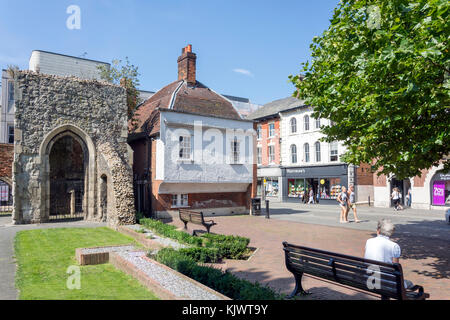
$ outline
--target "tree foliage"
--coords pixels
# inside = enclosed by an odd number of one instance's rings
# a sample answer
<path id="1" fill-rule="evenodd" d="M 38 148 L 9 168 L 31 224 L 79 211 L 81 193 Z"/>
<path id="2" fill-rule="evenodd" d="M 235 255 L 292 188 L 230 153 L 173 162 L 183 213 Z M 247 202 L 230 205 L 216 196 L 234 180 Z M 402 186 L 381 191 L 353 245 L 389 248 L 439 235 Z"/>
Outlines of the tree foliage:
<path id="1" fill-rule="evenodd" d="M 421 170 L 436 165 L 444 158 L 445 167 L 449 169 L 450 140 L 449 77 L 450 64 L 449 59 L 449 0 L 418 0 L 414 1 L 400 0 L 342 0 L 334 11 L 329 28 L 320 36 L 313 38 L 311 46 L 312 60 L 303 64 L 299 75 L 289 77 L 297 89 L 294 95 L 305 100 L 314 107 L 314 117 L 329 118 L 334 125 L 322 127 L 325 141 L 341 140 L 348 150 L 342 159 L 350 164 L 375 163 L 374 168 L 385 174 L 394 173 L 399 179 L 419 175 Z"/>
<path id="2" fill-rule="evenodd" d="M 127 56 L 124 63 L 120 60 L 117 59 L 113 60 L 111 66 L 100 65 L 96 67 L 99 69 L 101 78 L 106 81 L 114 83 L 120 85 L 126 89 L 127 93 L 128 119 L 132 119 L 132 118 L 137 106 L 141 103 L 138 90 L 139 82 L 138 76 L 140 75 L 138 71 L 138 66 L 131 65 L 129 61 Z"/>

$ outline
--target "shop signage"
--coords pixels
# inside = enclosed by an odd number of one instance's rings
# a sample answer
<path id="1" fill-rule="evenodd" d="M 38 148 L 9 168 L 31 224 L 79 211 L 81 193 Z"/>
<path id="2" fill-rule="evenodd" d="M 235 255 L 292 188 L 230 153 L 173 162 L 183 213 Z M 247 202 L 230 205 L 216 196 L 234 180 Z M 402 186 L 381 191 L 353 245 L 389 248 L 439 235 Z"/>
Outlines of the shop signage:
<path id="1" fill-rule="evenodd" d="M 445 182 L 443 181 L 435 181 L 433 185 L 433 205 L 445 205 Z"/>
<path id="2" fill-rule="evenodd" d="M 441 180 L 447 181 L 450 180 L 450 173 L 441 173 L 438 175 L 438 179 Z"/>

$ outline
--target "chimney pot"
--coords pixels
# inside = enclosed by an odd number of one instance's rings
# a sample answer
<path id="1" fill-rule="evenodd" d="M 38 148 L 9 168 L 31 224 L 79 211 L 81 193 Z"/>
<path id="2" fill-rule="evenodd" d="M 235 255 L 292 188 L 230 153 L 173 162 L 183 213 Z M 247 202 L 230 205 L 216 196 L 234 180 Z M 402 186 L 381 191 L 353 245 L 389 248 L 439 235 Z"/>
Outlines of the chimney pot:
<path id="1" fill-rule="evenodd" d="M 196 84 L 196 54 L 192 52 L 192 45 L 190 44 L 182 49 L 182 53 L 178 60 L 178 80 L 184 80 L 191 84 Z"/>

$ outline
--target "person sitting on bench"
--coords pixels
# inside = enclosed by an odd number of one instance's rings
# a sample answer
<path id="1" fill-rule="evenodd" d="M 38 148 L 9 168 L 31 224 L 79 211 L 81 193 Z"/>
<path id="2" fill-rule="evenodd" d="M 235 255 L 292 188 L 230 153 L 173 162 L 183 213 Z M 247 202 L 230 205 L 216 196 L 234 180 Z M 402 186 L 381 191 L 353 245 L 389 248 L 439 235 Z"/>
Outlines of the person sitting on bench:
<path id="1" fill-rule="evenodd" d="M 399 263 L 399 259 L 401 255 L 401 250 L 400 246 L 396 243 L 390 240 L 390 238 L 395 231 L 395 227 L 391 220 L 387 219 L 383 219 L 378 222 L 377 231 L 377 237 L 372 238 L 367 240 L 365 250 L 364 258 L 377 261 L 393 264 L 394 263 Z M 415 286 L 410 280 L 404 280 L 404 285 L 407 290 Z"/>

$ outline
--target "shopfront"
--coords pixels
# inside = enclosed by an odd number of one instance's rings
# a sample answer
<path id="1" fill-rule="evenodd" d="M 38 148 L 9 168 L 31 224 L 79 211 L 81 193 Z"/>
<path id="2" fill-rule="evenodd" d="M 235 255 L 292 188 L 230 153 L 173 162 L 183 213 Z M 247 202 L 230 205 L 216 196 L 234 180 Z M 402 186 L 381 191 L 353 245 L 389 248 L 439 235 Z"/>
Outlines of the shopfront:
<path id="1" fill-rule="evenodd" d="M 341 191 L 343 185 L 347 187 L 348 179 L 347 165 L 343 165 L 327 166 L 301 167 L 295 168 L 285 168 L 286 186 L 285 185 L 287 197 L 283 200 L 305 199 L 305 193 L 308 198 L 309 191 L 313 189 L 315 201 L 319 200 L 335 200 Z"/>
<path id="2" fill-rule="evenodd" d="M 280 178 L 281 174 L 281 170 L 278 166 L 277 168 L 258 168 L 257 189 L 257 197 L 262 199 L 275 200 L 281 200 Z"/>
<path id="3" fill-rule="evenodd" d="M 438 171 L 431 180 L 431 184 L 430 188 L 431 194 L 431 204 L 434 206 L 450 206 L 450 172 Z"/>

